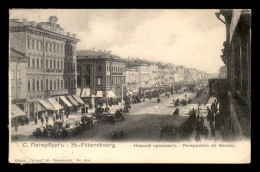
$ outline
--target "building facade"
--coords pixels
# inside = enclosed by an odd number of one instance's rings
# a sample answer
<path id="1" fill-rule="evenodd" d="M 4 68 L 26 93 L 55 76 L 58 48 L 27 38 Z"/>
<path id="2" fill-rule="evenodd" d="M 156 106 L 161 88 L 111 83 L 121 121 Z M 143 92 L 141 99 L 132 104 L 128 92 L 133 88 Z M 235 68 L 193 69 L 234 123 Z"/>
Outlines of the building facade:
<path id="1" fill-rule="evenodd" d="M 83 50 L 81 51 L 77 51 L 77 62 L 79 74 L 78 75 L 78 88 L 82 90 L 89 89 L 89 94 L 97 96 L 98 92 L 101 93 L 100 97 L 105 97 L 105 98 L 109 97 L 109 91 L 111 91 L 118 97 L 122 97 L 122 86 L 123 88 L 123 94 L 126 94 L 126 67 L 125 63 L 123 59 L 117 56 L 109 54 L 110 53 L 100 51 L 98 52 L 90 50 Z"/>
<path id="2" fill-rule="evenodd" d="M 15 49 L 14 50 L 11 46 L 10 50 L 9 59 L 9 98 L 10 104 L 14 104 L 18 106 L 21 110 L 25 112 L 27 110 L 26 107 L 26 94 L 27 90 L 26 69 L 29 58 L 25 56 L 25 54 L 20 52 Z"/>
<path id="3" fill-rule="evenodd" d="M 30 22 L 25 19 L 21 21 L 14 19 L 9 20 L 9 25 L 10 35 L 9 33 L 10 46 L 23 53 L 29 58 L 26 68 L 26 76 L 27 88 L 26 92 L 28 111 L 27 110 L 28 116 L 33 117 L 36 110 L 35 102 L 40 99 L 44 99 L 57 96 L 75 94 L 76 92 L 76 53 L 75 55 L 76 45 L 79 40 L 77 39 L 75 34 L 64 33 L 64 29 L 60 27 L 55 16 L 51 16 L 48 22 L 35 23 L 34 21 Z"/>
<path id="4" fill-rule="evenodd" d="M 225 122 L 226 134 L 234 137 L 234 139 L 249 138 L 251 137 L 251 10 L 241 9 L 221 9 L 220 12 L 216 13 L 217 18 L 226 25 L 226 40 L 223 44 L 224 48 L 222 51 L 223 55 L 220 56 L 227 67 L 227 80 L 226 78 L 227 86 L 227 92 L 221 92 L 220 89 L 218 95 L 220 102 L 220 107 L 223 111 L 224 116 L 221 116 Z M 221 15 L 225 18 L 222 21 Z M 228 97 L 227 100 L 222 97 Z"/>

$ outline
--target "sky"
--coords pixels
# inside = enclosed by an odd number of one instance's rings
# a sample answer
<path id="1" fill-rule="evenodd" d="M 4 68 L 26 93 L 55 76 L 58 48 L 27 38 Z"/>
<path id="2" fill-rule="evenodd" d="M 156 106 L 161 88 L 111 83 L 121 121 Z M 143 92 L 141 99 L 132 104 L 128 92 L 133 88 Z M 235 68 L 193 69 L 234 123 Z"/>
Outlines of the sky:
<path id="1" fill-rule="evenodd" d="M 220 66 L 224 65 L 220 56 L 222 54 L 223 44 L 225 40 L 225 25 L 216 18 L 215 13 L 220 10 L 214 9 L 208 10 L 158 9 L 70 9 L 14 9 L 10 11 L 10 19 L 27 19 L 28 21 L 47 22 L 50 16 L 57 16 L 58 22 L 65 32 L 75 33 L 80 41 L 77 45 L 77 50 L 92 50 L 93 48 L 97 51 L 98 49 L 109 51 L 113 54 L 126 58 L 130 57 L 139 58 L 154 61 L 160 61 L 166 63 L 171 63 L 175 65 L 182 65 L 188 68 L 194 68 L 212 74 L 218 74 Z"/>

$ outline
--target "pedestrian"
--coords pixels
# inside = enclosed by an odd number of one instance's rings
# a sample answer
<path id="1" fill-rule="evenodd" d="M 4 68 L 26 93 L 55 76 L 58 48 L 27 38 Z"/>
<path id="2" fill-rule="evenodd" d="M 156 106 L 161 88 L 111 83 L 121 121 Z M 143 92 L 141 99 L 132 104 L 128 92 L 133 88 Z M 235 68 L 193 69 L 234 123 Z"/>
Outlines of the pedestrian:
<path id="1" fill-rule="evenodd" d="M 200 142 L 201 140 L 200 139 L 200 135 L 197 133 L 196 132 L 195 141 Z"/>
<path id="2" fill-rule="evenodd" d="M 15 131 L 17 134 L 18 130 L 18 124 L 15 124 Z"/>
<path id="3" fill-rule="evenodd" d="M 77 107 L 74 106 L 74 111 L 76 115 L 77 112 Z"/>
<path id="4" fill-rule="evenodd" d="M 82 116 L 85 112 L 85 110 L 84 105 L 81 109 L 82 112 Z"/>
<path id="5" fill-rule="evenodd" d="M 88 107 L 86 105 L 85 112 L 88 113 Z"/>
<path id="6" fill-rule="evenodd" d="M 35 117 L 35 125 L 37 125 L 38 119 L 37 121 L 37 117 Z"/>
<path id="7" fill-rule="evenodd" d="M 48 116 L 46 116 L 46 124 L 48 124 Z"/>

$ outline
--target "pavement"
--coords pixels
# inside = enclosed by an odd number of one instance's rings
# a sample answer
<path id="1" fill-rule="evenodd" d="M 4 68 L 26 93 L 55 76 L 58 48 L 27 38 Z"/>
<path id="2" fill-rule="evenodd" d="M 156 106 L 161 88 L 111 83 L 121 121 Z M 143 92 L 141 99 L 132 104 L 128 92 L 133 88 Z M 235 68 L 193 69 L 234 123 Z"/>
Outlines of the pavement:
<path id="1" fill-rule="evenodd" d="M 186 100 L 194 98 L 196 95 L 195 93 L 173 94 L 169 98 L 165 98 L 164 93 L 160 95 L 160 103 L 157 103 L 157 98 L 147 99 L 143 102 L 135 104 L 131 104 L 131 108 L 129 113 L 124 113 L 125 121 L 117 120 L 115 125 L 111 125 L 108 121 L 98 121 L 94 119 L 94 128 L 83 132 L 71 139 L 75 140 L 79 139 L 104 140 L 110 139 L 114 132 L 124 131 L 126 135 L 126 139 L 134 140 L 141 139 L 149 140 L 153 139 L 156 140 L 160 139 L 160 130 L 163 126 L 168 125 L 173 125 L 178 127 L 183 121 L 187 119 L 189 110 L 198 108 L 198 104 L 189 104 L 186 106 L 179 105 L 178 107 L 180 110 L 180 116 L 173 116 L 173 112 L 174 112 L 176 108 L 173 103 L 173 99 L 186 99 Z M 36 126 L 33 121 L 29 123 L 31 124 L 27 125 L 18 127 L 18 132 L 16 133 L 13 127 L 11 132 L 13 136 L 18 135 L 19 139 L 23 137 L 29 137 L 37 127 L 41 127 L 46 126 L 39 123 Z M 64 118 L 65 122 L 75 123 L 75 121 L 79 121 L 82 115 L 80 110 L 75 114 L 71 114 L 68 119 Z M 110 114 L 114 113 L 116 110 L 121 108 L 121 102 L 119 105 L 115 105 L 110 108 Z M 96 109 L 89 109 L 89 114 L 93 114 Z M 53 124 L 52 118 L 49 118 L 49 124 Z"/>

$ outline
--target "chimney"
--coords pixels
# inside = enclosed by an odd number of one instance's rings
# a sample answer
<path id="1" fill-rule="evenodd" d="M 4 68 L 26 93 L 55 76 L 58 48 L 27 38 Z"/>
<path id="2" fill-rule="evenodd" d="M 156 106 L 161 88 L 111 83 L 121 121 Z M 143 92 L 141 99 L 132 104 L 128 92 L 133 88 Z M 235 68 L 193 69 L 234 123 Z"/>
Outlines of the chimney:
<path id="1" fill-rule="evenodd" d="M 32 26 L 35 27 L 36 27 L 36 22 L 34 21 L 32 21 Z"/>
<path id="2" fill-rule="evenodd" d="M 70 37 L 70 32 L 67 32 L 67 36 Z"/>
<path id="3" fill-rule="evenodd" d="M 72 34 L 73 39 L 74 38 L 77 38 L 77 35 L 76 34 Z"/>
<path id="4" fill-rule="evenodd" d="M 27 25 L 27 19 L 22 19 L 23 24 L 26 25 Z"/>

